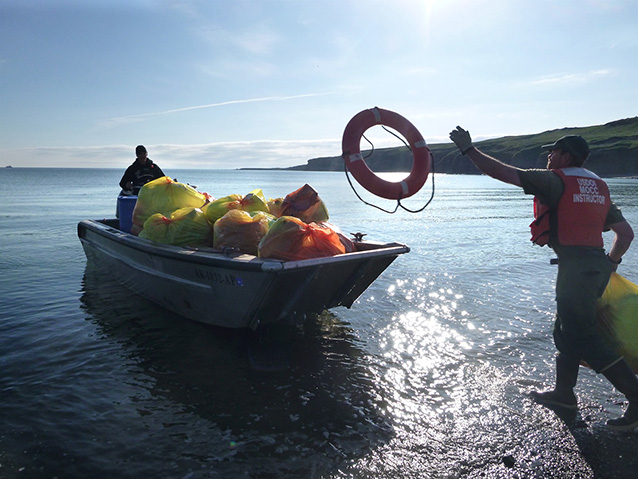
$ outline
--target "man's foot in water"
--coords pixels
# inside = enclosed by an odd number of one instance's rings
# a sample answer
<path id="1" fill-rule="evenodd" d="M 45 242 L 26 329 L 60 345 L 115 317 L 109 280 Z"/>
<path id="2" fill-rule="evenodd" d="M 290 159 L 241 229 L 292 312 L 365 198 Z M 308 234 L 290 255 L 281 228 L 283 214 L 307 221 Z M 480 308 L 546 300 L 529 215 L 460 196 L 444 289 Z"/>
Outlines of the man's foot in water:
<path id="1" fill-rule="evenodd" d="M 538 403 L 544 405 L 556 407 L 560 407 L 565 409 L 574 410 L 578 408 L 576 396 L 574 395 L 573 391 L 562 391 L 552 390 L 544 392 L 533 391 L 529 394 L 532 399 Z"/>

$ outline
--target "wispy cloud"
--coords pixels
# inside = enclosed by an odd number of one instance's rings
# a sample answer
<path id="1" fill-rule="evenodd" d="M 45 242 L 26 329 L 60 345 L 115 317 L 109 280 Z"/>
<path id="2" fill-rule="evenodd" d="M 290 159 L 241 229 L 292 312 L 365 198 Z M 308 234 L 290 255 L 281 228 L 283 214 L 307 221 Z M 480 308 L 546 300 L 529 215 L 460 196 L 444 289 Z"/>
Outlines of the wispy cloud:
<path id="1" fill-rule="evenodd" d="M 222 52 L 229 52 L 235 55 L 255 55 L 259 56 L 272 54 L 276 46 L 284 41 L 283 35 L 274 30 L 270 29 L 259 23 L 242 23 L 242 28 L 226 28 L 218 23 L 207 22 L 201 25 L 201 18 L 197 18 L 192 20 L 200 25 L 194 27 L 194 30 L 198 37 L 201 39 L 213 49 Z"/>
<path id="2" fill-rule="evenodd" d="M 296 140 L 292 141 L 274 140 L 265 140 L 246 142 L 225 142 L 202 144 L 146 144 L 150 157 L 159 164 L 166 173 L 171 174 L 170 169 L 220 169 L 255 168 L 282 168 L 304 164 L 310 159 L 319 157 L 336 156 L 341 155 L 341 139 L 324 139 L 322 140 Z M 134 159 L 132 146 L 114 145 L 112 146 L 77 147 L 47 147 L 12 149 L 2 151 L 3 161 L 17 167 L 69 167 L 102 168 L 126 168 Z"/>
<path id="3" fill-rule="evenodd" d="M 555 85 L 566 84 L 583 83 L 603 77 L 611 74 L 611 70 L 596 70 L 588 72 L 565 74 L 561 74 L 539 78 L 531 81 L 530 85 Z"/>
<path id="4" fill-rule="evenodd" d="M 98 125 L 105 127 L 113 127 L 134 122 L 142 121 L 146 118 L 195 110 L 220 107 L 232 105 L 253 103 L 266 102 L 274 102 L 327 95 L 330 93 L 311 93 L 288 96 L 275 96 L 256 98 L 235 100 L 180 108 L 156 112 L 144 113 L 140 114 L 117 117 L 98 121 Z"/>
<path id="5" fill-rule="evenodd" d="M 247 30 L 238 35 L 233 35 L 234 43 L 244 50 L 254 54 L 266 54 L 271 53 L 275 45 L 281 42 L 282 40 L 279 35 L 269 30 L 268 30 L 262 28 L 257 30 Z"/>

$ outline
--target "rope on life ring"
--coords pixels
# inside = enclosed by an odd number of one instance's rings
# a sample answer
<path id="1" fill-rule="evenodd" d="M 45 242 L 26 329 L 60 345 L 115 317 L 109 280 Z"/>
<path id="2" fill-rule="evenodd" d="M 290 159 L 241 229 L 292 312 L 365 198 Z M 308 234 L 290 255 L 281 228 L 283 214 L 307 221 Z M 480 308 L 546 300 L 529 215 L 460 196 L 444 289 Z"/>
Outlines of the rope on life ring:
<path id="1" fill-rule="evenodd" d="M 376 108 L 361 111 L 350 120 L 344 131 L 342 141 L 342 156 L 348 169 L 361 186 L 377 196 L 388 199 L 399 200 L 409 197 L 417 193 L 426 182 L 431 166 L 431 153 L 419 131 L 406 119 L 397 113 L 375 107 Z M 360 141 L 366 131 L 374 125 L 382 125 L 390 127 L 402 134 L 409 144 L 413 157 L 413 165 L 410 174 L 400 182 L 390 182 L 379 177 L 368 167 L 360 150 Z"/>

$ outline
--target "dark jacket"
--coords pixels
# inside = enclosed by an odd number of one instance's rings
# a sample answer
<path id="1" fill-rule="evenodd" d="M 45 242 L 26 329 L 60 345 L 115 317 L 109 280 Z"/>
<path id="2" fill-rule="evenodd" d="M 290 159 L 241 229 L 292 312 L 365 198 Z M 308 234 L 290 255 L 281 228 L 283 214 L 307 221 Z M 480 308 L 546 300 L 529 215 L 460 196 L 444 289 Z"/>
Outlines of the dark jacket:
<path id="1" fill-rule="evenodd" d="M 143 185 L 155 179 L 166 176 L 158 165 L 154 164 L 152 160 L 147 158 L 146 162 L 141 166 L 137 160 L 128 167 L 123 176 L 119 184 L 124 191 L 127 183 L 132 182 L 135 195 Z"/>

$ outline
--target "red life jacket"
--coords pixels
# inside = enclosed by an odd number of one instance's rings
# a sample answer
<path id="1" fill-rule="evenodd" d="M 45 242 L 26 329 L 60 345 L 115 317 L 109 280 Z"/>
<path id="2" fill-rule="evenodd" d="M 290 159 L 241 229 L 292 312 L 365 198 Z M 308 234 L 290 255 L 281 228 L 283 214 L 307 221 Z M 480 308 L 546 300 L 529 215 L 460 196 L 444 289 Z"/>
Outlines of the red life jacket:
<path id="1" fill-rule="evenodd" d="M 549 242 L 551 226 L 550 225 L 550 216 L 551 208 L 543 203 L 538 197 L 534 197 L 533 206 L 534 216 L 535 220 L 530 224 L 531 236 L 532 234 L 531 241 L 535 244 L 541 246 L 547 245 Z"/>
<path id="2" fill-rule="evenodd" d="M 561 246 L 580 246 L 603 247 L 602 233 L 604 229 L 606 219 L 611 203 L 610 195 L 607 184 L 595 174 L 583 168 L 567 168 L 552 171 L 560 177 L 564 185 L 564 191 L 555 210 L 544 204 L 535 196 L 534 201 L 534 215 L 535 219 L 530 226 L 532 235 L 531 239 L 534 243 L 542 246 L 548 244 L 551 230 L 550 216 L 556 216 L 555 224 L 558 231 L 553 232 Z"/>

